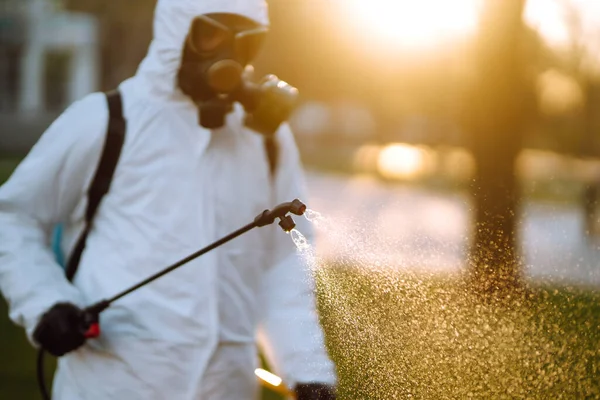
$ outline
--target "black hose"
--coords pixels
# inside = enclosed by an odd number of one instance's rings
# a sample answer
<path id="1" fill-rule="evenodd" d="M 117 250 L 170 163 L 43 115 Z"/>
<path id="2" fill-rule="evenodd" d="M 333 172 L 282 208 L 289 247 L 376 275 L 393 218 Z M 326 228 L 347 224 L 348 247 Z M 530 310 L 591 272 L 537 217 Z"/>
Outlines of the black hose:
<path id="1" fill-rule="evenodd" d="M 40 348 L 37 355 L 37 378 L 39 390 L 43 400 L 51 400 L 51 398 L 46 385 L 45 378 L 45 374 L 44 361 L 45 351 Z"/>

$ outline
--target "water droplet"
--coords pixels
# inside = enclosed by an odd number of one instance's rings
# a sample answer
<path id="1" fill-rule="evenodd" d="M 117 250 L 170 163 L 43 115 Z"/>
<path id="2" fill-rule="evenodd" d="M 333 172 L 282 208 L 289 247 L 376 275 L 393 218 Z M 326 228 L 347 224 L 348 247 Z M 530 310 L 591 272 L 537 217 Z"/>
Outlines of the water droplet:
<path id="1" fill-rule="evenodd" d="M 290 231 L 290 235 L 294 243 L 298 249 L 299 250 L 303 250 L 307 249 L 311 246 L 310 245 L 305 237 L 301 232 L 296 229 L 294 229 Z"/>
<path id="2" fill-rule="evenodd" d="M 304 214 L 304 217 L 309 221 L 314 223 L 318 223 L 324 221 L 324 217 L 318 212 L 311 209 L 307 209 Z"/>

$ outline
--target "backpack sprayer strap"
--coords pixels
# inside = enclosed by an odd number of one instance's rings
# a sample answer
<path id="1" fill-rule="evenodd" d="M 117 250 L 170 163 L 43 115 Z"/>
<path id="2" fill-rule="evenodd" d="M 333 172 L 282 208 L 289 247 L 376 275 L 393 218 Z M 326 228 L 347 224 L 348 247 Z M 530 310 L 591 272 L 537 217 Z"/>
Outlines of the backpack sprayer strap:
<path id="1" fill-rule="evenodd" d="M 109 121 L 103 149 L 98 167 L 88 190 L 88 202 L 85 217 L 85 224 L 83 229 L 69 258 L 66 268 L 66 275 L 68 280 L 72 281 L 76 273 L 94 217 L 104 195 L 108 192 L 121 152 L 124 141 L 126 128 L 126 122 L 123 116 L 122 107 L 122 96 L 117 90 L 106 93 L 109 111 Z"/>
<path id="2" fill-rule="evenodd" d="M 278 144 L 276 140 L 275 135 L 266 136 L 264 140 L 264 146 L 267 157 L 271 179 L 274 179 L 276 173 L 279 155 L 279 149 Z"/>

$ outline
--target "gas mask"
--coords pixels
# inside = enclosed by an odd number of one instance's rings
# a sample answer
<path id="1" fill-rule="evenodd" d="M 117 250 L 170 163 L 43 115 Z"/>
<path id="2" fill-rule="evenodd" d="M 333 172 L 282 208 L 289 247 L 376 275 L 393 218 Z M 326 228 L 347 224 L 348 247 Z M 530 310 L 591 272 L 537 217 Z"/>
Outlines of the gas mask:
<path id="1" fill-rule="evenodd" d="M 184 47 L 181 67 L 178 73 L 178 82 L 180 89 L 194 101 L 198 108 L 200 125 L 209 129 L 214 129 L 224 126 L 226 115 L 233 110 L 233 105 L 236 101 L 243 106 L 246 113 L 244 125 L 257 132 L 268 136 L 274 134 L 282 123 L 288 119 L 297 102 L 298 90 L 273 75 L 268 75 L 257 82 L 253 81 L 249 73 L 251 61 L 255 58 L 269 29 L 247 18 L 234 14 L 219 13 L 203 15 L 195 18 L 191 25 Z"/>

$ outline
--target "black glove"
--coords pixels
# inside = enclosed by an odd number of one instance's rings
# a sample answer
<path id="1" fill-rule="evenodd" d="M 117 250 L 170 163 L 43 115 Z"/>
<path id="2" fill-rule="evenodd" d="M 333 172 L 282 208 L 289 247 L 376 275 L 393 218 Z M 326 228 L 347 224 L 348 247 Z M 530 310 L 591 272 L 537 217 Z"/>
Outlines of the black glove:
<path id="1" fill-rule="evenodd" d="M 57 303 L 45 313 L 41 317 L 33 333 L 33 339 L 45 350 L 57 357 L 59 357 L 82 346 L 86 342 L 85 333 L 85 327 L 84 314 L 82 310 L 76 306 L 70 303 Z"/>
<path id="2" fill-rule="evenodd" d="M 295 388 L 295 391 L 297 400 L 336 400 L 335 388 L 334 386 L 322 383 L 298 383 Z"/>

